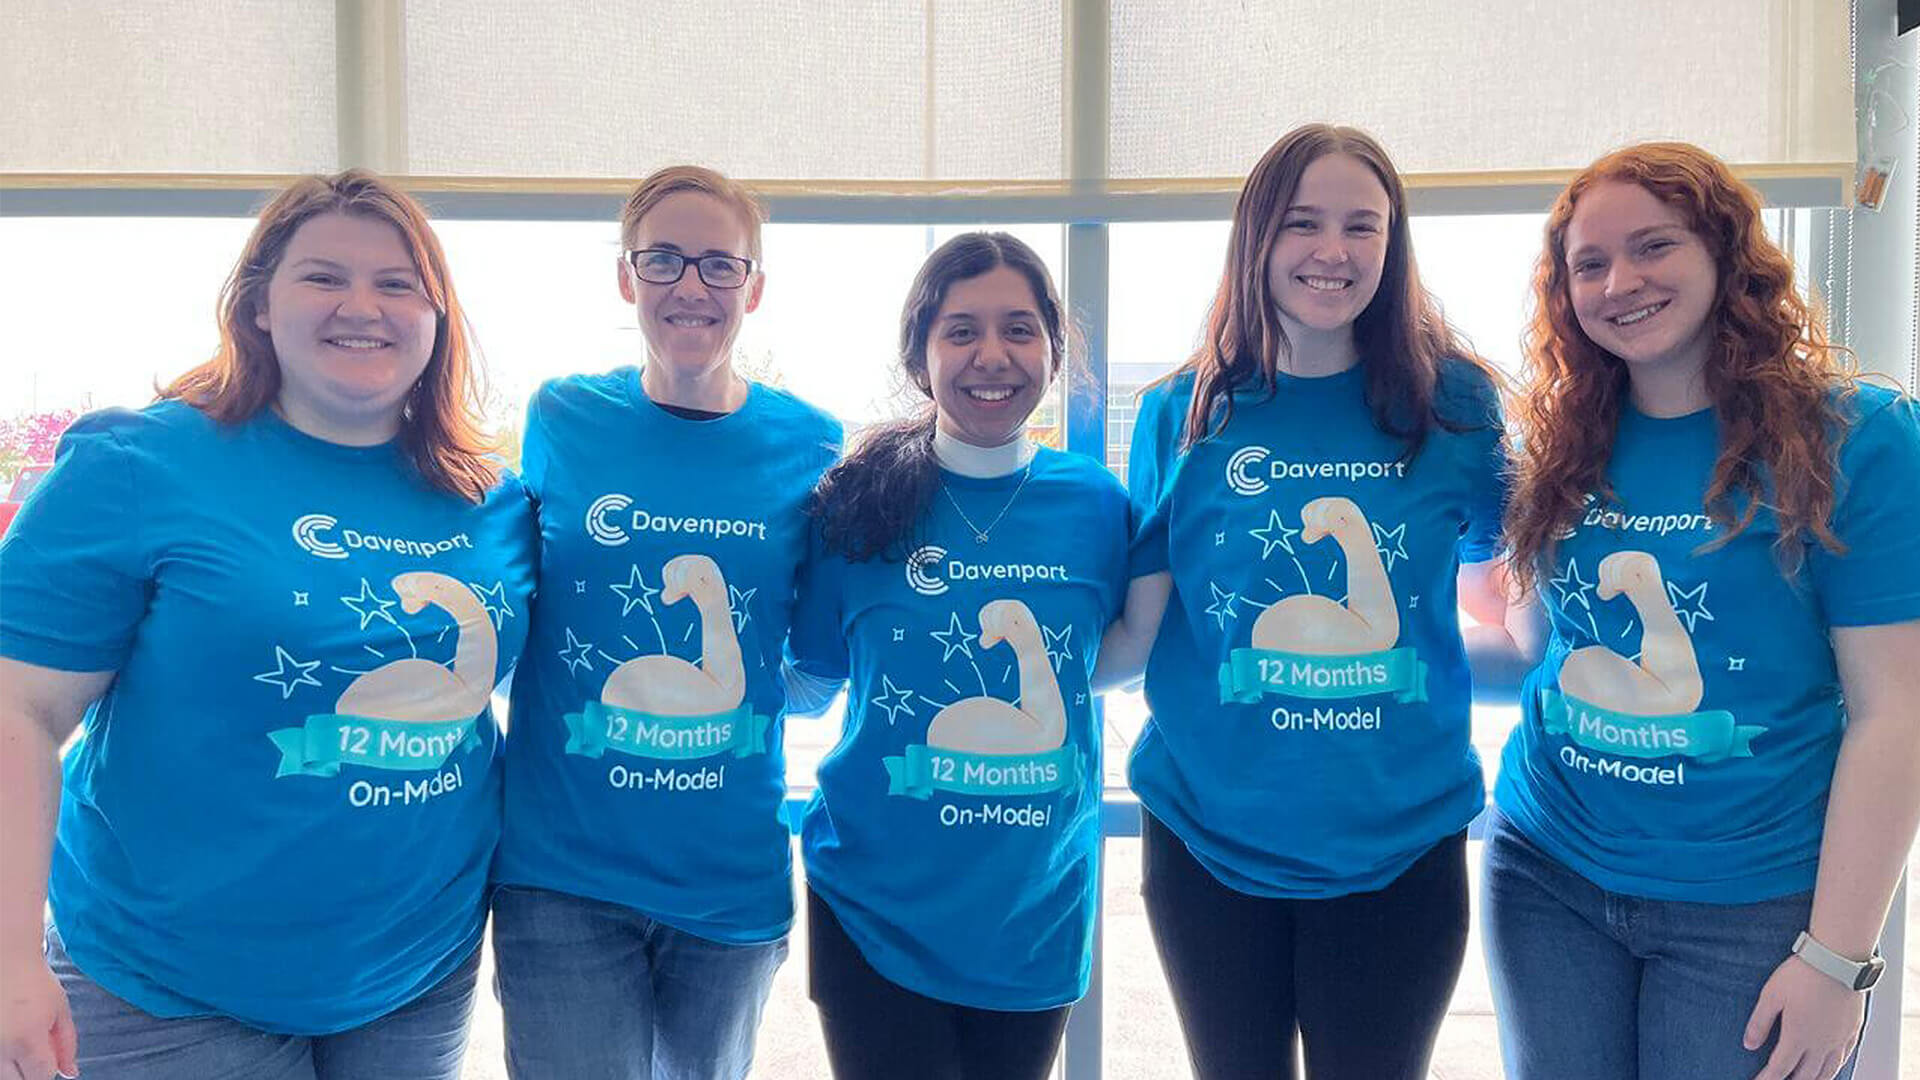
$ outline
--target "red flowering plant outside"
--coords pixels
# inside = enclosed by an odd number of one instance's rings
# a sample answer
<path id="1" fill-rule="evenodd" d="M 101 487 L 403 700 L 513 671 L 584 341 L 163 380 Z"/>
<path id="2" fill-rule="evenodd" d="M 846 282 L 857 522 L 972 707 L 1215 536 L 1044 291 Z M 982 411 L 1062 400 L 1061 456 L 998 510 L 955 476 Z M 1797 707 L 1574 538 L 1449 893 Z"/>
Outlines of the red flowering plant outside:
<path id="1" fill-rule="evenodd" d="M 0 496 L 24 466 L 52 462 L 60 436 L 80 415 L 79 410 L 65 409 L 22 414 L 11 419 L 0 419 Z"/>

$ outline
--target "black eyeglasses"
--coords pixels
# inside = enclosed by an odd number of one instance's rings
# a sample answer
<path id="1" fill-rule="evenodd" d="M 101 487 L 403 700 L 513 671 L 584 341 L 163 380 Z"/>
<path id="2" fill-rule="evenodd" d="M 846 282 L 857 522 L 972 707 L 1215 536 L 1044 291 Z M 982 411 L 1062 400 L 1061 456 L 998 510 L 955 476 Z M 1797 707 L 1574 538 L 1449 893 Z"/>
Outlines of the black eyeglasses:
<path id="1" fill-rule="evenodd" d="M 682 279 L 689 264 L 696 266 L 699 279 L 708 287 L 722 289 L 737 289 L 745 284 L 755 268 L 754 260 L 736 256 L 712 254 L 695 258 L 670 249 L 651 248 L 625 251 L 625 258 L 636 276 L 643 282 L 661 285 L 675 284 Z"/>

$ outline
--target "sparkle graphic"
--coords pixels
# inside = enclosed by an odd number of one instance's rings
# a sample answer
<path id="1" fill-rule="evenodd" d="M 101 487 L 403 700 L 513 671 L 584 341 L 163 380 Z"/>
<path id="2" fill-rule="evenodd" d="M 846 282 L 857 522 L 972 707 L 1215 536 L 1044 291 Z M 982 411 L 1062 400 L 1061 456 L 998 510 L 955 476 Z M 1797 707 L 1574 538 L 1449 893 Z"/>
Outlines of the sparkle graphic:
<path id="1" fill-rule="evenodd" d="M 942 664 L 947 662 L 956 650 L 971 661 L 973 657 L 967 640 L 972 636 L 963 627 L 957 612 L 950 613 L 950 623 L 948 628 L 930 632 L 930 636 L 943 646 Z"/>
<path id="2" fill-rule="evenodd" d="M 397 626 L 397 623 L 387 611 L 398 602 L 385 599 L 375 595 L 367 579 L 361 578 L 361 595 L 354 597 L 341 596 L 340 600 L 360 617 L 359 630 L 365 631 L 373 618 L 382 618 Z"/>
<path id="3" fill-rule="evenodd" d="M 892 641 L 897 643 L 904 641 L 906 632 L 904 628 L 900 627 L 895 627 L 892 631 Z"/>
<path id="4" fill-rule="evenodd" d="M 1268 558 L 1275 547 L 1281 548 L 1290 555 L 1296 554 L 1291 541 L 1301 531 L 1285 525 L 1277 509 L 1271 511 L 1267 525 L 1261 528 L 1249 530 L 1250 535 L 1261 541 L 1263 546 L 1261 556 L 1263 560 Z"/>
<path id="5" fill-rule="evenodd" d="M 1238 598 L 1234 592 L 1224 591 L 1216 584 L 1209 582 L 1209 587 L 1212 592 L 1213 604 L 1205 609 L 1206 613 L 1215 617 L 1221 630 L 1224 630 L 1226 619 L 1238 616 L 1234 606 Z"/>
<path id="6" fill-rule="evenodd" d="M 1669 580 L 1666 585 L 1670 600 L 1677 616 L 1686 622 L 1689 634 L 1696 632 L 1698 621 L 1716 621 L 1714 615 L 1705 607 L 1704 596 L 1709 583 L 1704 581 L 1692 590 L 1682 590 Z"/>
<path id="7" fill-rule="evenodd" d="M 743 591 L 729 584 L 729 609 L 733 616 L 736 634 L 743 632 L 746 624 L 750 619 L 748 606 L 757 592 L 757 587 Z"/>
<path id="8" fill-rule="evenodd" d="M 624 584 L 612 584 L 608 587 L 623 600 L 621 617 L 626 617 L 635 606 L 641 607 L 650 615 L 656 614 L 650 599 L 659 593 L 660 589 L 647 586 L 637 565 L 631 565 L 629 581 Z"/>
<path id="9" fill-rule="evenodd" d="M 1570 558 L 1562 574 L 1550 579 L 1550 585 L 1558 592 L 1562 609 L 1567 610 L 1576 599 L 1582 607 L 1591 610 L 1592 602 L 1588 595 L 1594 587 L 1593 583 L 1585 581 L 1580 577 L 1576 559 Z"/>
<path id="10" fill-rule="evenodd" d="M 310 673 L 321 665 L 321 661 L 302 662 L 296 659 L 282 646 L 275 645 L 276 671 L 253 675 L 254 680 L 278 686 L 285 701 L 290 697 L 295 687 L 302 685 L 322 686 Z"/>
<path id="11" fill-rule="evenodd" d="M 1409 599 L 1409 610 L 1417 609 L 1420 598 L 1418 595 L 1412 595 Z"/>
<path id="12" fill-rule="evenodd" d="M 1226 532 L 1220 531 L 1221 532 L 1216 532 L 1215 539 L 1216 546 L 1224 546 L 1226 539 Z"/>
<path id="13" fill-rule="evenodd" d="M 1728 659 L 1728 670 L 1731 672 L 1739 672 L 1744 671 L 1744 666 L 1747 658 L 1742 657 L 1730 657 Z"/>
<path id="14" fill-rule="evenodd" d="M 294 606 L 309 606 L 309 593 L 304 591 L 293 591 L 293 602 Z"/>
<path id="15" fill-rule="evenodd" d="M 575 580 L 575 594 L 585 594 L 587 590 L 587 582 L 584 580 Z"/>
<path id="16" fill-rule="evenodd" d="M 1076 706 L 1081 706 L 1085 704 L 1088 696 L 1084 693 L 1076 692 L 1075 699 Z"/>
<path id="17" fill-rule="evenodd" d="M 892 683 L 891 678 L 883 673 L 883 692 L 872 699 L 874 707 L 885 711 L 890 726 L 895 724 L 899 713 L 903 712 L 910 716 L 914 715 L 911 704 L 911 692 Z"/>
<path id="18" fill-rule="evenodd" d="M 505 618 L 512 617 L 516 614 L 505 597 L 503 581 L 496 580 L 493 586 L 485 587 L 473 582 L 467 583 L 481 601 L 485 612 L 492 618 L 496 631 L 501 630 Z"/>
<path id="19" fill-rule="evenodd" d="M 593 647 L 592 643 L 580 641 L 569 626 L 566 630 L 567 645 L 559 654 L 561 659 L 567 664 L 570 674 L 580 668 L 592 670 L 589 654 Z"/>
<path id="20" fill-rule="evenodd" d="M 1388 531 L 1376 522 L 1371 525 L 1376 541 L 1376 548 L 1382 556 L 1385 564 L 1385 569 L 1390 572 L 1394 567 L 1397 560 L 1403 560 L 1408 558 L 1404 543 L 1406 527 L 1405 522 Z"/>
<path id="21" fill-rule="evenodd" d="M 1046 654 L 1053 664 L 1056 673 L 1060 672 L 1062 661 L 1074 658 L 1070 648 L 1071 625 L 1057 633 L 1052 629 L 1042 625 Z"/>

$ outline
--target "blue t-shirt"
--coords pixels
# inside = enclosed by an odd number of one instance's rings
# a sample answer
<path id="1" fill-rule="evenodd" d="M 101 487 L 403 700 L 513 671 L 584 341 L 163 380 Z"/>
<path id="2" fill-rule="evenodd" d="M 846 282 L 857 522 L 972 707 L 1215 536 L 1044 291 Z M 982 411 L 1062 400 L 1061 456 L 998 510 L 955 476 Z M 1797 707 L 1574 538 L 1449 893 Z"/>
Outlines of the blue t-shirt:
<path id="1" fill-rule="evenodd" d="M 506 826 L 494 878 L 623 905 L 710 940 L 740 944 L 777 939 L 792 924 L 791 844 L 785 823 L 784 694 L 779 674 L 798 570 L 807 550 L 803 499 L 839 451 L 840 424 L 783 391 L 753 384 L 740 409 L 712 421 L 675 417 L 646 398 L 637 367 L 549 381 L 530 404 L 523 446 L 523 476 L 539 508 L 543 591 L 533 617 L 528 653 L 514 684 L 507 755 Z"/>
<path id="2" fill-rule="evenodd" d="M 1101 774 L 1099 729 L 1088 683 L 1102 634 L 1121 607 L 1127 580 L 1128 506 L 1121 485 L 1095 461 L 1041 448 L 1026 471 L 984 480 L 946 473 L 905 562 L 876 559 L 854 563 L 816 549 L 803 581 L 792 641 L 797 666 L 806 674 L 851 680 L 842 740 L 818 765 L 818 787 L 803 820 L 803 848 L 809 884 L 827 902 L 865 959 L 889 981 L 936 1000 L 992 1010 L 1040 1010 L 1072 1002 L 1086 992 L 1096 902 Z M 982 526 L 1007 509 L 982 545 L 955 508 Z"/>
<path id="3" fill-rule="evenodd" d="M 354 1028 L 407 1003 L 462 964 L 481 940 L 487 868 L 499 833 L 499 778 L 490 694 L 521 652 L 533 579 L 533 514 L 519 483 L 509 475 L 479 505 L 426 486 L 394 443 L 357 449 L 303 435 L 267 410 L 238 425 L 220 426 L 192 407 L 172 401 L 84 416 L 62 439 L 56 465 L 23 508 L 0 550 L 0 656 L 63 671 L 117 671 L 110 690 L 85 716 L 82 740 L 67 754 L 49 892 L 55 922 L 76 965 L 111 993 L 158 1017 L 222 1014 L 267 1031 L 314 1036 Z"/>
<path id="4" fill-rule="evenodd" d="M 1144 568 L 1172 570 L 1174 590 L 1147 667 L 1145 689 L 1151 715 L 1130 759 L 1130 779 L 1144 806 L 1168 826 L 1219 881 L 1243 893 L 1280 898 L 1324 898 L 1384 888 L 1440 839 L 1465 827 L 1485 801 L 1481 770 L 1470 742 L 1470 684 L 1455 602 L 1458 564 L 1495 555 L 1504 495 L 1504 462 L 1497 397 L 1487 377 L 1463 364 L 1448 364 L 1436 389 L 1436 409 L 1462 432 L 1436 426 L 1415 458 L 1403 461 L 1404 443 L 1378 430 L 1364 399 L 1364 367 L 1312 380 L 1282 375 L 1271 400 L 1261 391 L 1237 394 L 1227 427 L 1185 452 L 1178 450 L 1194 381 L 1186 374 L 1147 391 L 1139 407 L 1129 468 Z"/>
<path id="5" fill-rule="evenodd" d="M 1553 627 L 1547 654 L 1522 687 L 1523 717 L 1506 744 L 1495 802 L 1523 833 L 1557 859 L 1606 890 L 1658 899 L 1730 904 L 1756 902 L 1813 889 L 1831 778 L 1846 723 L 1830 629 L 1920 619 L 1920 510 L 1908 494 L 1920 487 L 1920 425 L 1910 398 L 1865 385 L 1842 409 L 1849 418 L 1841 449 L 1839 498 L 1830 524 L 1847 551 L 1838 556 L 1809 538 L 1802 567 L 1790 581 L 1774 556 L 1778 519 L 1763 506 L 1747 528 L 1717 548 L 1700 550 L 1727 532 L 1707 518 L 1702 502 L 1720 448 L 1714 410 L 1659 420 L 1625 407 L 1606 474 L 1619 502 L 1590 501 L 1540 575 L 1540 592 Z"/>

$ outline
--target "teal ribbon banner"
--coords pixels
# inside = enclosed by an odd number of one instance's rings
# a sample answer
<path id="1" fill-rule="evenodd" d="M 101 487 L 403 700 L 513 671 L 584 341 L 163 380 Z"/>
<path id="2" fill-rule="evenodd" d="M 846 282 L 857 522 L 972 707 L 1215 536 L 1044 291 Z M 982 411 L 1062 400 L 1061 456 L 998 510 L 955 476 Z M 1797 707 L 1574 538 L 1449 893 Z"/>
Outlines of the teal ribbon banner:
<path id="1" fill-rule="evenodd" d="M 920 744 L 909 744 L 902 756 L 882 758 L 889 777 L 889 794 L 929 800 L 936 791 L 983 796 L 1014 796 L 1039 794 L 1067 788 L 1081 781 L 1081 755 L 1071 746 L 1034 754 L 976 754 L 943 749 Z"/>
<path id="2" fill-rule="evenodd" d="M 343 763 L 391 771 L 424 771 L 440 768 L 455 749 L 471 749 L 480 743 L 473 729 L 477 717 L 441 722 L 413 722 L 339 714 L 309 715 L 303 726 L 272 731 L 267 735 L 282 755 L 275 778 L 297 775 L 335 777 Z"/>
<path id="3" fill-rule="evenodd" d="M 1546 733 L 1570 737 L 1577 744 L 1596 751 L 1632 758 L 1657 758 L 1679 755 L 1710 764 L 1734 757 L 1753 757 L 1751 741 L 1768 730 L 1762 725 L 1737 725 L 1732 714 L 1724 710 L 1661 716 L 1648 716 L 1612 711 L 1551 689 L 1542 689 L 1543 720 Z"/>
<path id="4" fill-rule="evenodd" d="M 737 758 L 766 753 L 771 718 L 754 714 L 746 703 L 724 712 L 691 716 L 666 716 L 589 701 L 582 712 L 563 716 L 568 735 L 565 751 L 569 754 L 599 759 L 609 750 L 635 757 L 679 761 L 706 758 L 730 752 Z"/>
<path id="5" fill-rule="evenodd" d="M 1392 692 L 1400 703 L 1427 701 L 1427 667 L 1412 648 L 1404 647 L 1378 652 L 1340 656 L 1316 655 L 1248 648 L 1233 650 L 1219 672 L 1222 703 L 1257 703 L 1263 694 L 1315 699 L 1343 699 Z"/>

